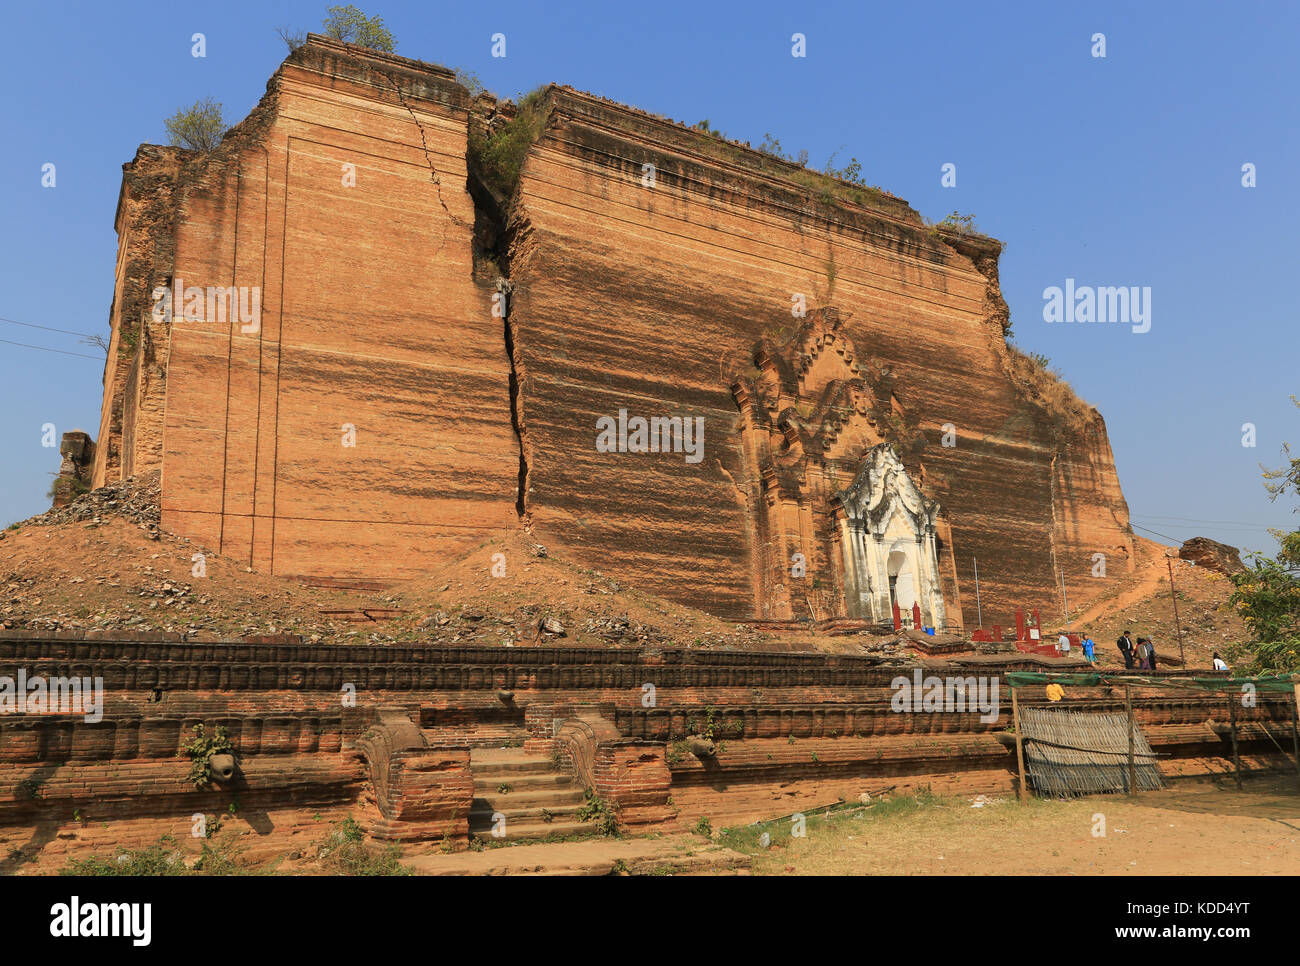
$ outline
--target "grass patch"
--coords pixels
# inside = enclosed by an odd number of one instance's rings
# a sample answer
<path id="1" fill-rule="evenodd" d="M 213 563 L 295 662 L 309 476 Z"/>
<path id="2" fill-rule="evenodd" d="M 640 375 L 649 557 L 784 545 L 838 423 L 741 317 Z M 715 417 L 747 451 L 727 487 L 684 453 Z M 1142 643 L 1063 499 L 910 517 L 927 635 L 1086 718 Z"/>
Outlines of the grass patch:
<path id="1" fill-rule="evenodd" d="M 1093 418 L 1094 409 L 1078 396 L 1059 370 L 1052 368 L 1046 356 L 1026 353 L 1013 343 L 1007 343 L 1011 379 L 1019 387 L 1029 400 L 1040 404 L 1059 428 L 1076 431 L 1084 429 Z"/>
<path id="2" fill-rule="evenodd" d="M 911 817 L 956 803 L 965 806 L 965 799 L 947 799 L 932 793 L 927 786 L 911 794 L 883 797 L 866 805 L 845 804 L 803 813 L 805 838 L 812 838 L 819 833 L 837 833 L 845 828 L 860 826 L 863 822 L 880 824 Z M 797 825 L 788 817 L 749 825 L 725 828 L 720 833 L 719 843 L 736 851 L 757 855 L 766 851 L 760 840 L 766 832 L 772 846 L 788 845 L 798 839 L 791 833 Z"/>
<path id="3" fill-rule="evenodd" d="M 111 857 L 93 856 L 85 859 L 71 860 L 60 870 L 59 875 L 82 876 L 141 876 L 148 877 L 169 876 L 225 876 L 247 874 L 252 870 L 240 862 L 240 856 L 244 850 L 237 846 L 234 839 L 205 839 L 198 857 L 191 866 L 186 864 L 186 856 L 171 836 L 163 836 L 154 844 L 136 849 L 119 848 Z"/>
<path id="4" fill-rule="evenodd" d="M 323 871 L 333 875 L 354 876 L 396 876 L 413 874 L 410 869 L 400 864 L 400 848 L 395 844 L 384 847 L 368 846 L 364 841 L 364 833 L 359 824 L 349 816 L 331 830 L 330 834 L 318 846 L 316 856 Z"/>
<path id="5" fill-rule="evenodd" d="M 186 866 L 183 853 L 174 847 L 174 841 L 167 836 L 153 845 L 133 850 L 120 848 L 110 857 L 93 856 L 85 859 L 71 860 L 60 870 L 59 875 L 82 876 L 180 876 L 192 874 L 190 869 Z"/>
<path id="6" fill-rule="evenodd" d="M 802 837 L 792 834 L 799 826 L 789 818 L 725 829 L 719 834 L 718 844 L 751 856 L 754 874 L 938 874 L 943 873 L 988 874 L 990 862 L 1000 862 L 1024 848 L 1024 842 L 1043 839 L 1044 848 L 1025 852 L 1025 861 L 1032 864 L 1053 855 L 1046 841 L 1053 839 L 1093 841 L 1088 834 L 1094 811 L 1111 811 L 1120 803 L 1083 800 L 1067 802 L 1037 799 L 1018 805 L 1011 794 L 974 807 L 970 795 L 941 796 L 924 787 L 908 794 L 893 794 L 865 804 L 854 803 L 806 811 Z"/>
<path id="7" fill-rule="evenodd" d="M 615 837 L 619 835 L 615 809 L 596 794 L 594 790 L 588 789 L 585 793 L 586 800 L 576 813 L 580 821 L 593 823 L 597 832 L 604 836 Z"/>

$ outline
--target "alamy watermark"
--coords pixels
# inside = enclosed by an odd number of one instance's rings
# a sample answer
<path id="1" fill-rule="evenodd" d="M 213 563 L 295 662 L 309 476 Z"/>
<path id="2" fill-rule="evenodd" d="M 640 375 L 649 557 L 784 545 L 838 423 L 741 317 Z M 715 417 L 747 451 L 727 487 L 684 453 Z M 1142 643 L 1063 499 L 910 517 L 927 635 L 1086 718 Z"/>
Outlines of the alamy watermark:
<path id="1" fill-rule="evenodd" d="M 188 321 L 217 323 L 224 324 L 237 318 L 241 322 L 240 333 L 253 334 L 260 331 L 261 290 L 259 286 L 185 286 L 183 279 L 176 277 L 170 287 L 158 286 L 153 289 L 153 320 L 162 323 L 170 323 L 174 317 L 173 313 L 179 308 L 180 317 Z"/>
<path id="2" fill-rule="evenodd" d="M 999 718 L 999 698 L 1000 680 L 996 677 L 924 677 L 922 670 L 918 668 L 913 673 L 912 679 L 901 675 L 892 680 L 891 687 L 895 692 L 891 700 L 891 711 L 905 713 L 981 711 L 980 721 L 994 723 Z"/>
<path id="3" fill-rule="evenodd" d="M 1110 287 L 1076 286 L 1074 278 L 1066 278 L 1064 287 L 1051 286 L 1043 290 L 1044 305 L 1043 316 L 1045 322 L 1090 323 L 1115 323 L 1132 325 L 1134 333 L 1145 333 L 1151 329 L 1151 290 L 1150 286 Z"/>
<path id="4" fill-rule="evenodd" d="M 87 723 L 97 723 L 103 719 L 103 677 L 45 677 L 41 675 L 27 676 L 26 669 L 20 668 L 16 677 L 0 676 L 0 714 L 18 713 L 81 714 Z"/>
<path id="5" fill-rule="evenodd" d="M 130 938 L 134 947 L 150 946 L 152 906 L 149 902 L 83 902 L 74 894 L 67 903 L 55 903 L 50 909 L 51 920 L 49 930 L 51 936 L 57 938 Z"/>
<path id="6" fill-rule="evenodd" d="M 617 419 L 611 416 L 601 416 L 596 421 L 596 450 L 602 453 L 658 453 L 662 452 L 685 453 L 685 463 L 698 464 L 703 460 L 704 438 L 704 417 L 658 416 L 647 418 L 640 416 L 629 417 L 626 409 L 620 408 Z"/>

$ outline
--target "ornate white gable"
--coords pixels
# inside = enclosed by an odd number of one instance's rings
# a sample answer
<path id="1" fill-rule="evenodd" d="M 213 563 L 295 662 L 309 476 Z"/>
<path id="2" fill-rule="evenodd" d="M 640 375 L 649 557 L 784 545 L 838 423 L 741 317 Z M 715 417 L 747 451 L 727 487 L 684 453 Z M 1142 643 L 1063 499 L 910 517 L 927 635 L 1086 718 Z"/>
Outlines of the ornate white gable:
<path id="1" fill-rule="evenodd" d="M 837 496 L 849 519 L 860 521 L 878 536 L 882 536 L 895 512 L 903 513 L 916 532 L 935 527 L 940 508 L 937 502 L 925 499 L 908 474 L 901 460 L 888 444 L 879 444 L 869 451 L 852 484 Z"/>
<path id="2" fill-rule="evenodd" d="M 910 478 L 902 462 L 889 444 L 880 444 L 870 449 L 851 485 L 834 497 L 843 513 L 839 516 L 841 547 L 844 559 L 845 600 L 849 615 L 877 621 L 891 620 L 895 600 L 904 614 L 910 615 L 913 603 L 920 605 L 923 624 L 940 627 L 944 626 L 944 605 L 940 585 L 936 533 L 939 516 L 939 503 L 926 499 Z"/>

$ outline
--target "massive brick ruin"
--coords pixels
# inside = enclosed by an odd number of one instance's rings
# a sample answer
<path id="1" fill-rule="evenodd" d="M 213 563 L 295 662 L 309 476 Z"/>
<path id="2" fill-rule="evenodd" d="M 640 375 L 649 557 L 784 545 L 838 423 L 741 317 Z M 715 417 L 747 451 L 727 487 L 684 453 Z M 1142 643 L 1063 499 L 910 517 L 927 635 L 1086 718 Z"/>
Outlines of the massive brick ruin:
<path id="1" fill-rule="evenodd" d="M 529 104 L 538 121 L 516 182 L 503 186 L 478 169 L 473 146 L 511 122 L 517 108 L 463 88 L 450 70 L 313 36 L 277 69 L 259 106 L 209 156 L 145 145 L 125 168 L 117 221 L 120 243 L 94 484 L 161 469 L 163 526 L 264 572 L 338 580 L 396 580 L 418 575 L 431 555 L 456 552 L 524 523 L 635 586 L 730 618 L 885 618 L 893 602 L 920 607 L 923 624 L 974 625 L 972 560 L 978 557 L 983 611 L 1008 621 L 1015 606 L 1055 603 L 1062 571 L 1076 603 L 1088 600 L 1098 552 L 1115 575 L 1130 567 L 1134 540 L 1101 415 L 1041 382 L 1006 340 L 1008 312 L 998 286 L 999 241 L 927 223 L 899 198 L 827 178 L 683 125 L 564 87 L 548 87 Z M 601 422 L 618 420 L 617 446 L 597 446 Z M 681 432 L 701 425 L 696 451 L 683 451 Z"/>
<path id="2" fill-rule="evenodd" d="M 71 523 L 113 505 L 156 540 L 160 526 L 253 570 L 326 582 L 380 584 L 424 574 L 435 557 L 512 545 L 487 539 L 524 529 L 539 561 L 542 540 L 629 586 L 731 618 L 875 623 L 914 604 L 922 624 L 959 629 L 976 623 L 971 562 L 978 557 L 984 619 L 1008 623 L 1016 605 L 1051 606 L 1063 571 L 1076 605 L 1100 590 L 1095 555 L 1117 576 L 1132 567 L 1134 541 L 1101 416 L 1006 343 L 1009 313 L 998 288 L 999 241 L 927 223 L 901 200 L 569 88 L 549 87 L 515 105 L 468 92 L 449 70 L 312 36 L 274 74 L 261 104 L 208 155 L 144 145 L 126 167 L 118 212 L 119 252 L 100 435 L 65 438 L 60 502 L 86 488 L 161 471 L 161 522 L 148 487 L 64 512 Z M 590 832 L 588 793 L 627 831 L 746 823 L 905 789 L 1005 793 L 1020 781 L 1005 672 L 1092 669 L 1080 663 L 904 630 L 905 653 L 799 653 L 782 643 L 677 647 L 666 638 L 578 647 L 556 636 L 369 645 L 275 633 L 218 640 L 182 631 L 12 629 L 0 624 L 0 681 L 97 682 L 94 714 L 54 705 L 0 708 L 0 870 L 180 836 L 195 851 L 194 817 L 236 813 L 268 856 L 297 852 L 324 820 L 356 812 L 375 838 L 456 848 Z M 1269 692 L 1242 709 L 1187 671 L 1161 670 L 1132 681 L 1110 677 L 1020 688 L 1017 707 L 1132 715 L 1169 777 L 1291 768 L 1278 741 L 1295 735 L 1292 696 Z M 927 675 L 1004 695 L 993 707 L 898 706 L 898 681 Z M 196 726 L 229 737 L 230 770 L 194 775 Z"/>

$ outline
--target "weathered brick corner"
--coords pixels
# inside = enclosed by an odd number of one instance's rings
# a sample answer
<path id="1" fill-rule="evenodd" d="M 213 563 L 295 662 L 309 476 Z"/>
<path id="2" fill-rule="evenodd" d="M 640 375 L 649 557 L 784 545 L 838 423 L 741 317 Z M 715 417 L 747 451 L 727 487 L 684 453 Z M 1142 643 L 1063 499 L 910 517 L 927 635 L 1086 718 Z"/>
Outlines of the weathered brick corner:
<path id="1" fill-rule="evenodd" d="M 419 727 L 401 710 L 384 709 L 379 712 L 379 721 L 365 732 L 357 742 L 357 754 L 366 759 L 370 767 L 376 802 L 383 817 L 372 826 L 372 834 L 378 839 L 409 841 L 442 839 L 459 848 L 468 845 L 468 822 L 473 793 L 469 748 L 429 748 Z"/>
<path id="2" fill-rule="evenodd" d="M 76 430 L 63 433 L 60 446 L 61 464 L 59 474 L 53 485 L 53 508 L 66 505 L 91 488 L 96 448 L 94 442 L 85 431 Z"/>
<path id="3" fill-rule="evenodd" d="M 620 829 L 644 831 L 649 827 L 669 824 L 676 818 L 675 810 L 668 805 L 671 777 L 665 758 L 666 745 L 662 742 L 623 738 L 611 721 L 592 710 L 583 710 L 564 720 L 555 738 L 555 748 L 581 781 L 614 809 Z"/>

